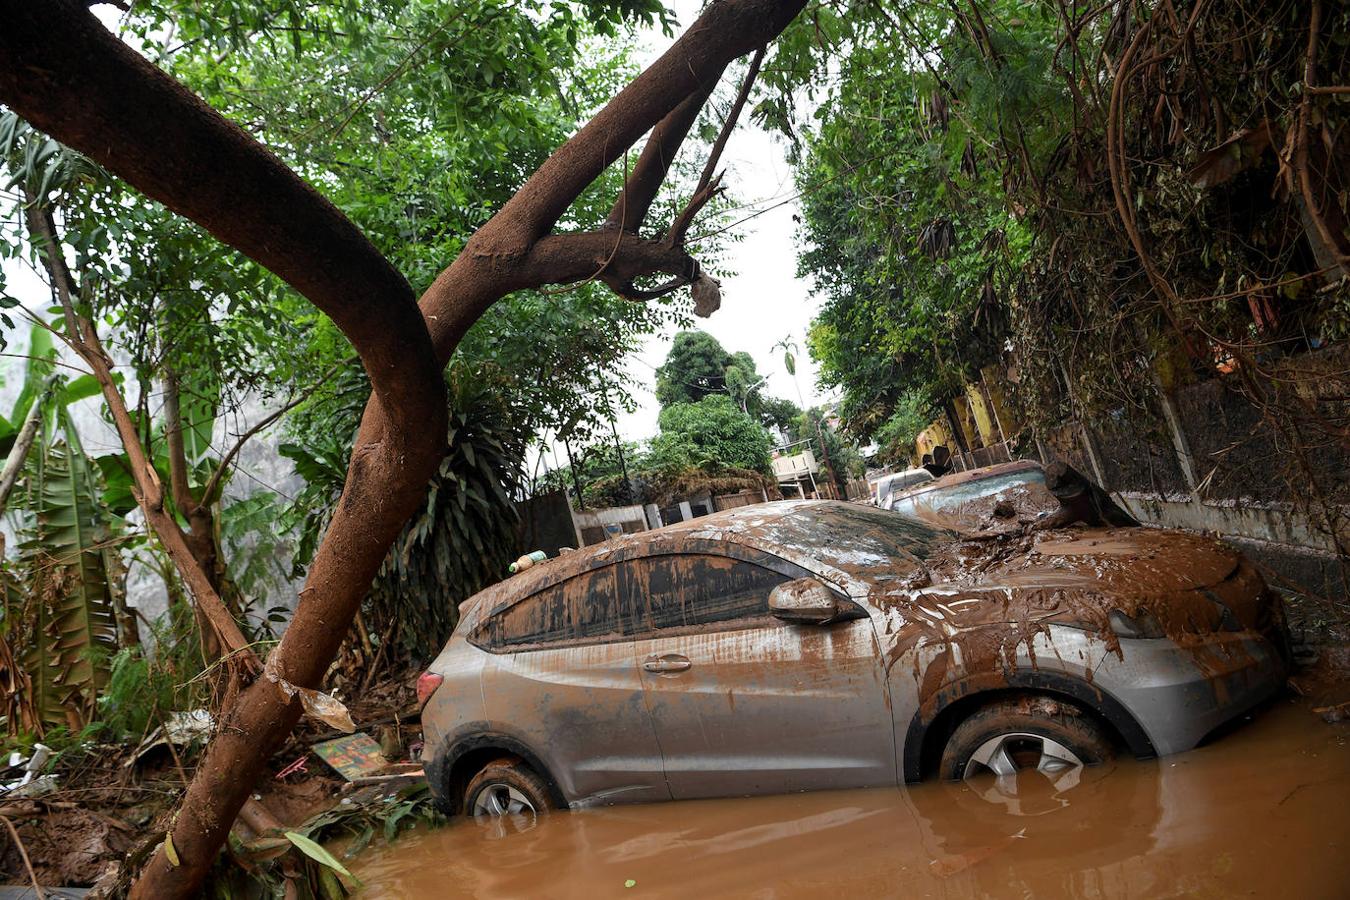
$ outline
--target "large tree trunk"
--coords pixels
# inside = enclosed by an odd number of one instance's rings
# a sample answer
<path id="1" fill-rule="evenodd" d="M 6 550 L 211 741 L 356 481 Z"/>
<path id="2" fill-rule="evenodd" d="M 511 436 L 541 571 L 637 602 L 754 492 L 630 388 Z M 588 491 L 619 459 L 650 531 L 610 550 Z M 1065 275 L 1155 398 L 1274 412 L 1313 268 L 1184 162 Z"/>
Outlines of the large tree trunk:
<path id="1" fill-rule="evenodd" d="M 593 233 L 550 235 L 559 218 L 591 182 L 649 130 L 673 152 L 687 127 L 690 98 L 705 96 L 730 62 L 770 41 L 797 15 L 805 0 L 725 0 L 712 4 L 679 41 L 552 156 L 472 239 L 415 306 L 408 285 L 341 214 L 249 137 L 113 37 L 75 0 L 0 0 L 0 98 L 31 122 L 276 272 L 336 321 L 358 351 L 372 381 L 372 395 L 357 436 L 343 494 L 311 567 L 294 619 L 268 661 L 268 674 L 251 684 L 226 712 L 188 790 L 171 835 L 178 863 L 171 864 L 162 847 L 135 885 L 134 897 L 188 897 L 201 884 L 249 790 L 301 714 L 300 706 L 273 679 L 316 688 L 335 654 L 389 546 L 420 501 L 445 445 L 445 406 L 440 371 L 469 327 L 496 301 L 513 290 L 597 278 L 627 296 L 643 296 L 632 287 L 635 278 L 664 272 L 677 284 L 691 284 L 701 273 L 678 239 L 659 241 L 639 238 L 640 216 L 622 215 L 619 229 Z M 630 210 L 647 210 L 660 183 L 649 167 L 669 163 L 665 153 L 643 154 L 624 191 Z"/>

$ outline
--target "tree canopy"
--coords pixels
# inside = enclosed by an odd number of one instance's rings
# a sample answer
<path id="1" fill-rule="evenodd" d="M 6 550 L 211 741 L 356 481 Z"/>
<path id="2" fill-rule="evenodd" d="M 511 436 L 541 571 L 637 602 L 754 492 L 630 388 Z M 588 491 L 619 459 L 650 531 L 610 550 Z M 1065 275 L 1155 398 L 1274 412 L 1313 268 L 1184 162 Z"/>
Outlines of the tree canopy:
<path id="1" fill-rule="evenodd" d="M 1324 85 L 1345 83 L 1345 10 L 1316 3 L 1193 5 L 1178 20 L 1166 5 L 999 2 L 881 9 L 890 29 L 865 16 L 846 25 L 837 80 L 799 144 L 803 218 L 801 272 L 811 277 L 825 300 L 809 337 L 824 383 L 844 389 L 841 416 L 855 434 L 892 439 L 911 432 L 914 403 L 929 417 L 991 363 L 1014 375 L 1012 398 L 1030 423 L 1044 428 L 1069 416 L 1096 417 L 1153 406 L 1158 385 L 1214 374 L 1214 359 L 1245 360 L 1250 372 L 1264 354 L 1289 352 L 1345 334 L 1344 290 L 1334 285 L 1350 256 L 1344 188 L 1345 109 L 1329 91 L 1299 87 L 1309 77 Z M 1277 421 L 1297 412 L 1270 410 Z"/>
<path id="2" fill-rule="evenodd" d="M 772 440 L 765 428 L 740 409 L 730 397 L 724 394 L 710 394 L 697 401 L 676 403 L 663 408 L 660 414 L 660 433 L 652 442 L 650 462 L 660 468 L 699 468 L 712 471 L 728 468 L 736 468 L 768 473 Z"/>

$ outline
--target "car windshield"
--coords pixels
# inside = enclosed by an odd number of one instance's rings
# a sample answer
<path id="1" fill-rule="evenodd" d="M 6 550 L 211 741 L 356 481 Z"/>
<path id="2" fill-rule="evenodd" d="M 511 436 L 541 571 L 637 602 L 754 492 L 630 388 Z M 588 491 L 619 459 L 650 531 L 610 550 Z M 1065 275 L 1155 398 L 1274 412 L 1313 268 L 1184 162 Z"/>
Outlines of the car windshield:
<path id="1" fill-rule="evenodd" d="M 899 562 L 916 557 L 923 559 L 929 555 L 931 545 L 950 534 L 928 524 L 865 505 L 852 503 L 829 503 L 798 508 L 759 527 L 762 537 L 778 547 L 792 550 L 844 570 Z"/>
<path id="2" fill-rule="evenodd" d="M 876 482 L 876 503 L 883 508 L 888 508 L 894 496 L 921 483 L 932 481 L 934 477 L 924 469 L 914 469 L 884 477 Z"/>
<path id="3" fill-rule="evenodd" d="M 1044 473 L 1038 469 L 1029 469 L 921 491 L 913 495 L 897 499 L 893 508 L 897 511 L 912 511 L 918 503 L 937 511 L 951 511 L 971 502 L 994 497 L 1015 488 L 1033 484 L 1044 485 Z"/>

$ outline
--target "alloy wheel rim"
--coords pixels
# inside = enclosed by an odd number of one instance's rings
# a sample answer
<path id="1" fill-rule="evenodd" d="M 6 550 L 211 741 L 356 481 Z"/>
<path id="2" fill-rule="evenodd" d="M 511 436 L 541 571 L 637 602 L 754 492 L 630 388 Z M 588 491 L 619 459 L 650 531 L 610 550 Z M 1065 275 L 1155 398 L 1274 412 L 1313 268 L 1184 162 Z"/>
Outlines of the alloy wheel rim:
<path id="1" fill-rule="evenodd" d="M 1028 733 L 1008 733 L 993 737 L 981 744 L 971 756 L 964 769 L 963 778 L 968 779 L 984 771 L 991 771 L 998 777 L 1015 776 L 1018 770 L 1025 767 L 1019 765 L 1013 755 L 1024 756 L 1029 750 L 1036 753 L 1034 769 L 1054 779 L 1061 774 L 1073 769 L 1079 769 L 1085 764 L 1072 750 L 1055 740 L 1046 736 Z"/>
<path id="2" fill-rule="evenodd" d="M 529 799 L 517 788 L 505 783 L 495 783 L 486 786 L 478 792 L 474 800 L 473 812 L 474 818 L 496 818 L 511 815 L 527 815 L 532 816 L 537 812 Z"/>
<path id="3" fill-rule="evenodd" d="M 1069 792 L 1078 787 L 1086 769 L 1086 763 L 1072 750 L 1052 738 L 1024 732 L 1014 732 L 995 736 L 981 744 L 968 760 L 962 773 L 966 786 L 987 803 L 1003 807 L 1008 814 L 1021 817 L 1046 815 L 1069 805 Z M 1049 794 L 1035 788 L 1033 783 L 1019 781 L 1020 774 L 1035 772 L 1048 782 Z"/>

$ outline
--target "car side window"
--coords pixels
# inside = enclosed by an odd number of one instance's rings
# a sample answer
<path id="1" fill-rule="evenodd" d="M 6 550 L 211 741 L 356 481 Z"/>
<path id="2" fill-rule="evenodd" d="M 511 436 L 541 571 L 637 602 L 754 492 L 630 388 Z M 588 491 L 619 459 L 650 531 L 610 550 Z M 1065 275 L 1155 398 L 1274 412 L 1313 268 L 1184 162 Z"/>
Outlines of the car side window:
<path id="1" fill-rule="evenodd" d="M 789 576 L 752 563 L 715 555 L 694 553 L 655 555 L 626 563 L 625 577 L 639 616 L 652 632 L 720 623 L 768 621 L 768 596 L 775 586 L 789 580 Z"/>
<path id="2" fill-rule="evenodd" d="M 622 639 L 636 630 L 631 604 L 619 589 L 616 568 L 612 565 L 573 577 L 524 599 L 486 620 L 475 632 L 474 642 L 489 649 L 494 649 L 574 643 L 594 643 Z"/>

